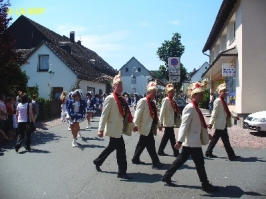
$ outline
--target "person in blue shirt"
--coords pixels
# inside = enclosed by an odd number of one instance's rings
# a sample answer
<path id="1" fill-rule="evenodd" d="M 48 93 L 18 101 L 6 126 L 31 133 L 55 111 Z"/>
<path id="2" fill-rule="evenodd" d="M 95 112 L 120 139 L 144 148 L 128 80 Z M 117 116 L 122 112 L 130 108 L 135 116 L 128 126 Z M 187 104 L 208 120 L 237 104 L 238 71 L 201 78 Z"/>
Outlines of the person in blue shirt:
<path id="1" fill-rule="evenodd" d="M 69 100 L 66 106 L 67 114 L 67 119 L 69 120 L 70 126 L 72 133 L 73 136 L 72 147 L 76 147 L 77 146 L 76 142 L 78 134 L 78 133 L 80 130 L 80 128 L 79 123 L 83 121 L 84 121 L 85 117 L 86 109 L 87 105 L 85 101 L 81 99 L 81 94 L 79 90 L 75 90 L 72 95 L 73 100 Z"/>

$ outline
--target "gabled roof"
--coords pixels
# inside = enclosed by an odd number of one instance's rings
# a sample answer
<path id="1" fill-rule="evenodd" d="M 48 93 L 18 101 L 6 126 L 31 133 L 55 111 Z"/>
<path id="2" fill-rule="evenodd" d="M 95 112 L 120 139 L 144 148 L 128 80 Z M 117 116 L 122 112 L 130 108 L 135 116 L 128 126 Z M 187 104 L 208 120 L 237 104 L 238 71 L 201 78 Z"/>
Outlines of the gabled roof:
<path id="1" fill-rule="evenodd" d="M 72 70 L 77 74 L 78 78 L 91 81 L 95 81 L 99 82 L 100 79 L 105 76 L 114 76 L 118 72 L 101 58 L 98 54 L 91 50 L 76 42 L 72 42 L 68 37 L 60 35 L 37 23 L 22 15 L 9 27 L 9 31 L 14 34 L 17 39 L 15 47 L 18 49 L 30 49 L 38 47 L 44 43 Z M 67 46 L 68 50 L 62 46 Z"/>
<path id="2" fill-rule="evenodd" d="M 130 60 L 119 69 L 119 71 L 123 69 L 122 68 L 126 66 L 131 60 L 134 60 L 138 62 L 142 67 L 148 71 L 150 71 L 143 65 L 133 56 Z"/>
<path id="3" fill-rule="evenodd" d="M 210 49 L 216 40 L 217 37 L 220 33 L 232 10 L 233 10 L 234 6 L 237 2 L 237 0 L 223 0 L 223 1 L 220 8 L 215 20 L 214 24 L 212 28 L 208 38 L 202 51 L 203 52 L 204 52 Z"/>

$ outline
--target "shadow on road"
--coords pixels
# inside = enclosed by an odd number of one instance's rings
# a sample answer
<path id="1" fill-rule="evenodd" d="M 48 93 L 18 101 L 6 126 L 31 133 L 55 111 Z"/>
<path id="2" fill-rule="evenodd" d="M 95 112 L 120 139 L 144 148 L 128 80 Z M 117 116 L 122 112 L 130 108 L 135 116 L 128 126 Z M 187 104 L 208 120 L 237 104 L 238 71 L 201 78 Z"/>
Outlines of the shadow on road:
<path id="1" fill-rule="evenodd" d="M 266 162 L 266 161 L 261 158 L 255 157 L 242 157 L 234 161 L 247 162 Z"/>
<path id="2" fill-rule="evenodd" d="M 92 144 L 83 144 L 77 143 L 79 149 L 84 150 L 86 148 L 105 148 L 105 146 L 103 146 Z"/>
<path id="3" fill-rule="evenodd" d="M 266 137 L 266 132 L 264 131 L 265 132 L 261 131 L 259 132 L 250 132 L 251 135 L 258 137 Z"/>
<path id="4" fill-rule="evenodd" d="M 19 152 L 19 154 L 32 153 L 52 153 L 49 151 L 45 150 L 41 150 L 33 148 L 29 151 L 27 151 L 27 150 Z"/>
<path id="5" fill-rule="evenodd" d="M 204 194 L 200 196 L 202 196 L 218 198 L 220 197 L 237 198 L 241 198 L 245 195 L 250 196 L 266 196 L 266 195 L 261 194 L 256 192 L 252 192 L 248 191 L 248 192 L 243 191 L 240 187 L 236 186 L 227 186 L 225 187 L 220 187 L 220 188 L 219 192 L 214 193 L 210 194 Z"/>
<path id="6" fill-rule="evenodd" d="M 158 174 L 154 174 L 140 173 L 131 173 L 130 175 L 134 176 L 132 177 L 134 178 L 128 181 L 126 179 L 125 182 L 133 182 L 148 183 L 154 183 L 160 181 L 161 181 L 161 179 L 162 175 Z"/>
<path id="7" fill-rule="evenodd" d="M 54 133 L 47 131 L 43 132 L 36 132 L 32 134 L 31 140 L 32 146 L 36 146 L 38 145 L 45 144 L 52 141 L 57 141 L 61 138 L 63 137 L 54 134 Z"/>
<path id="8" fill-rule="evenodd" d="M 101 139 L 97 137 L 92 138 L 90 137 L 82 137 L 82 141 L 86 142 L 86 143 L 91 140 L 102 141 L 104 141 L 104 139 Z"/>

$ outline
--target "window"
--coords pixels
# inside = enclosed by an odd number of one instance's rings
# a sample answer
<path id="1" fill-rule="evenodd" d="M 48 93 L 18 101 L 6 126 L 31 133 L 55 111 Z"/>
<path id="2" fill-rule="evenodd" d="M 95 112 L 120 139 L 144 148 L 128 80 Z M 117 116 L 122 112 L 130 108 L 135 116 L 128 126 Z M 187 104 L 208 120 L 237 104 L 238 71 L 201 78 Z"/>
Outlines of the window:
<path id="1" fill-rule="evenodd" d="M 39 55 L 39 66 L 38 71 L 48 71 L 49 69 L 49 55 Z"/>
<path id="2" fill-rule="evenodd" d="M 136 77 L 134 76 L 132 76 L 131 81 L 132 84 L 136 84 Z"/>
<path id="3" fill-rule="evenodd" d="M 60 96 L 63 91 L 63 87 L 52 87 L 52 95 L 53 99 L 60 99 Z"/>
<path id="4" fill-rule="evenodd" d="M 141 68 L 139 66 L 138 71 L 139 72 L 141 72 Z"/>
<path id="5" fill-rule="evenodd" d="M 101 89 L 99 89 L 99 94 L 102 94 L 103 92 L 103 90 Z"/>
<path id="6" fill-rule="evenodd" d="M 95 89 L 96 88 L 87 86 L 87 92 L 90 91 L 94 93 L 95 93 Z"/>
<path id="7" fill-rule="evenodd" d="M 126 72 L 128 72 L 128 68 L 126 68 Z"/>

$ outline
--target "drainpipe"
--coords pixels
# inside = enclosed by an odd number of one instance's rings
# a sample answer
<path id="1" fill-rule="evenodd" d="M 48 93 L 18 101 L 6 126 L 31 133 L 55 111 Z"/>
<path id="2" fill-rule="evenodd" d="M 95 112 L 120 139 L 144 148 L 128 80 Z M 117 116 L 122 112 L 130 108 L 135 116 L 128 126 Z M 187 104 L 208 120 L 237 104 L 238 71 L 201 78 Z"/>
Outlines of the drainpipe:
<path id="1" fill-rule="evenodd" d="M 209 57 L 209 67 L 210 65 L 210 60 L 211 62 L 210 58 L 211 59 L 210 57 L 211 56 L 207 54 L 202 51 L 203 54 Z M 212 87 L 210 85 L 210 92 L 212 92 Z"/>

